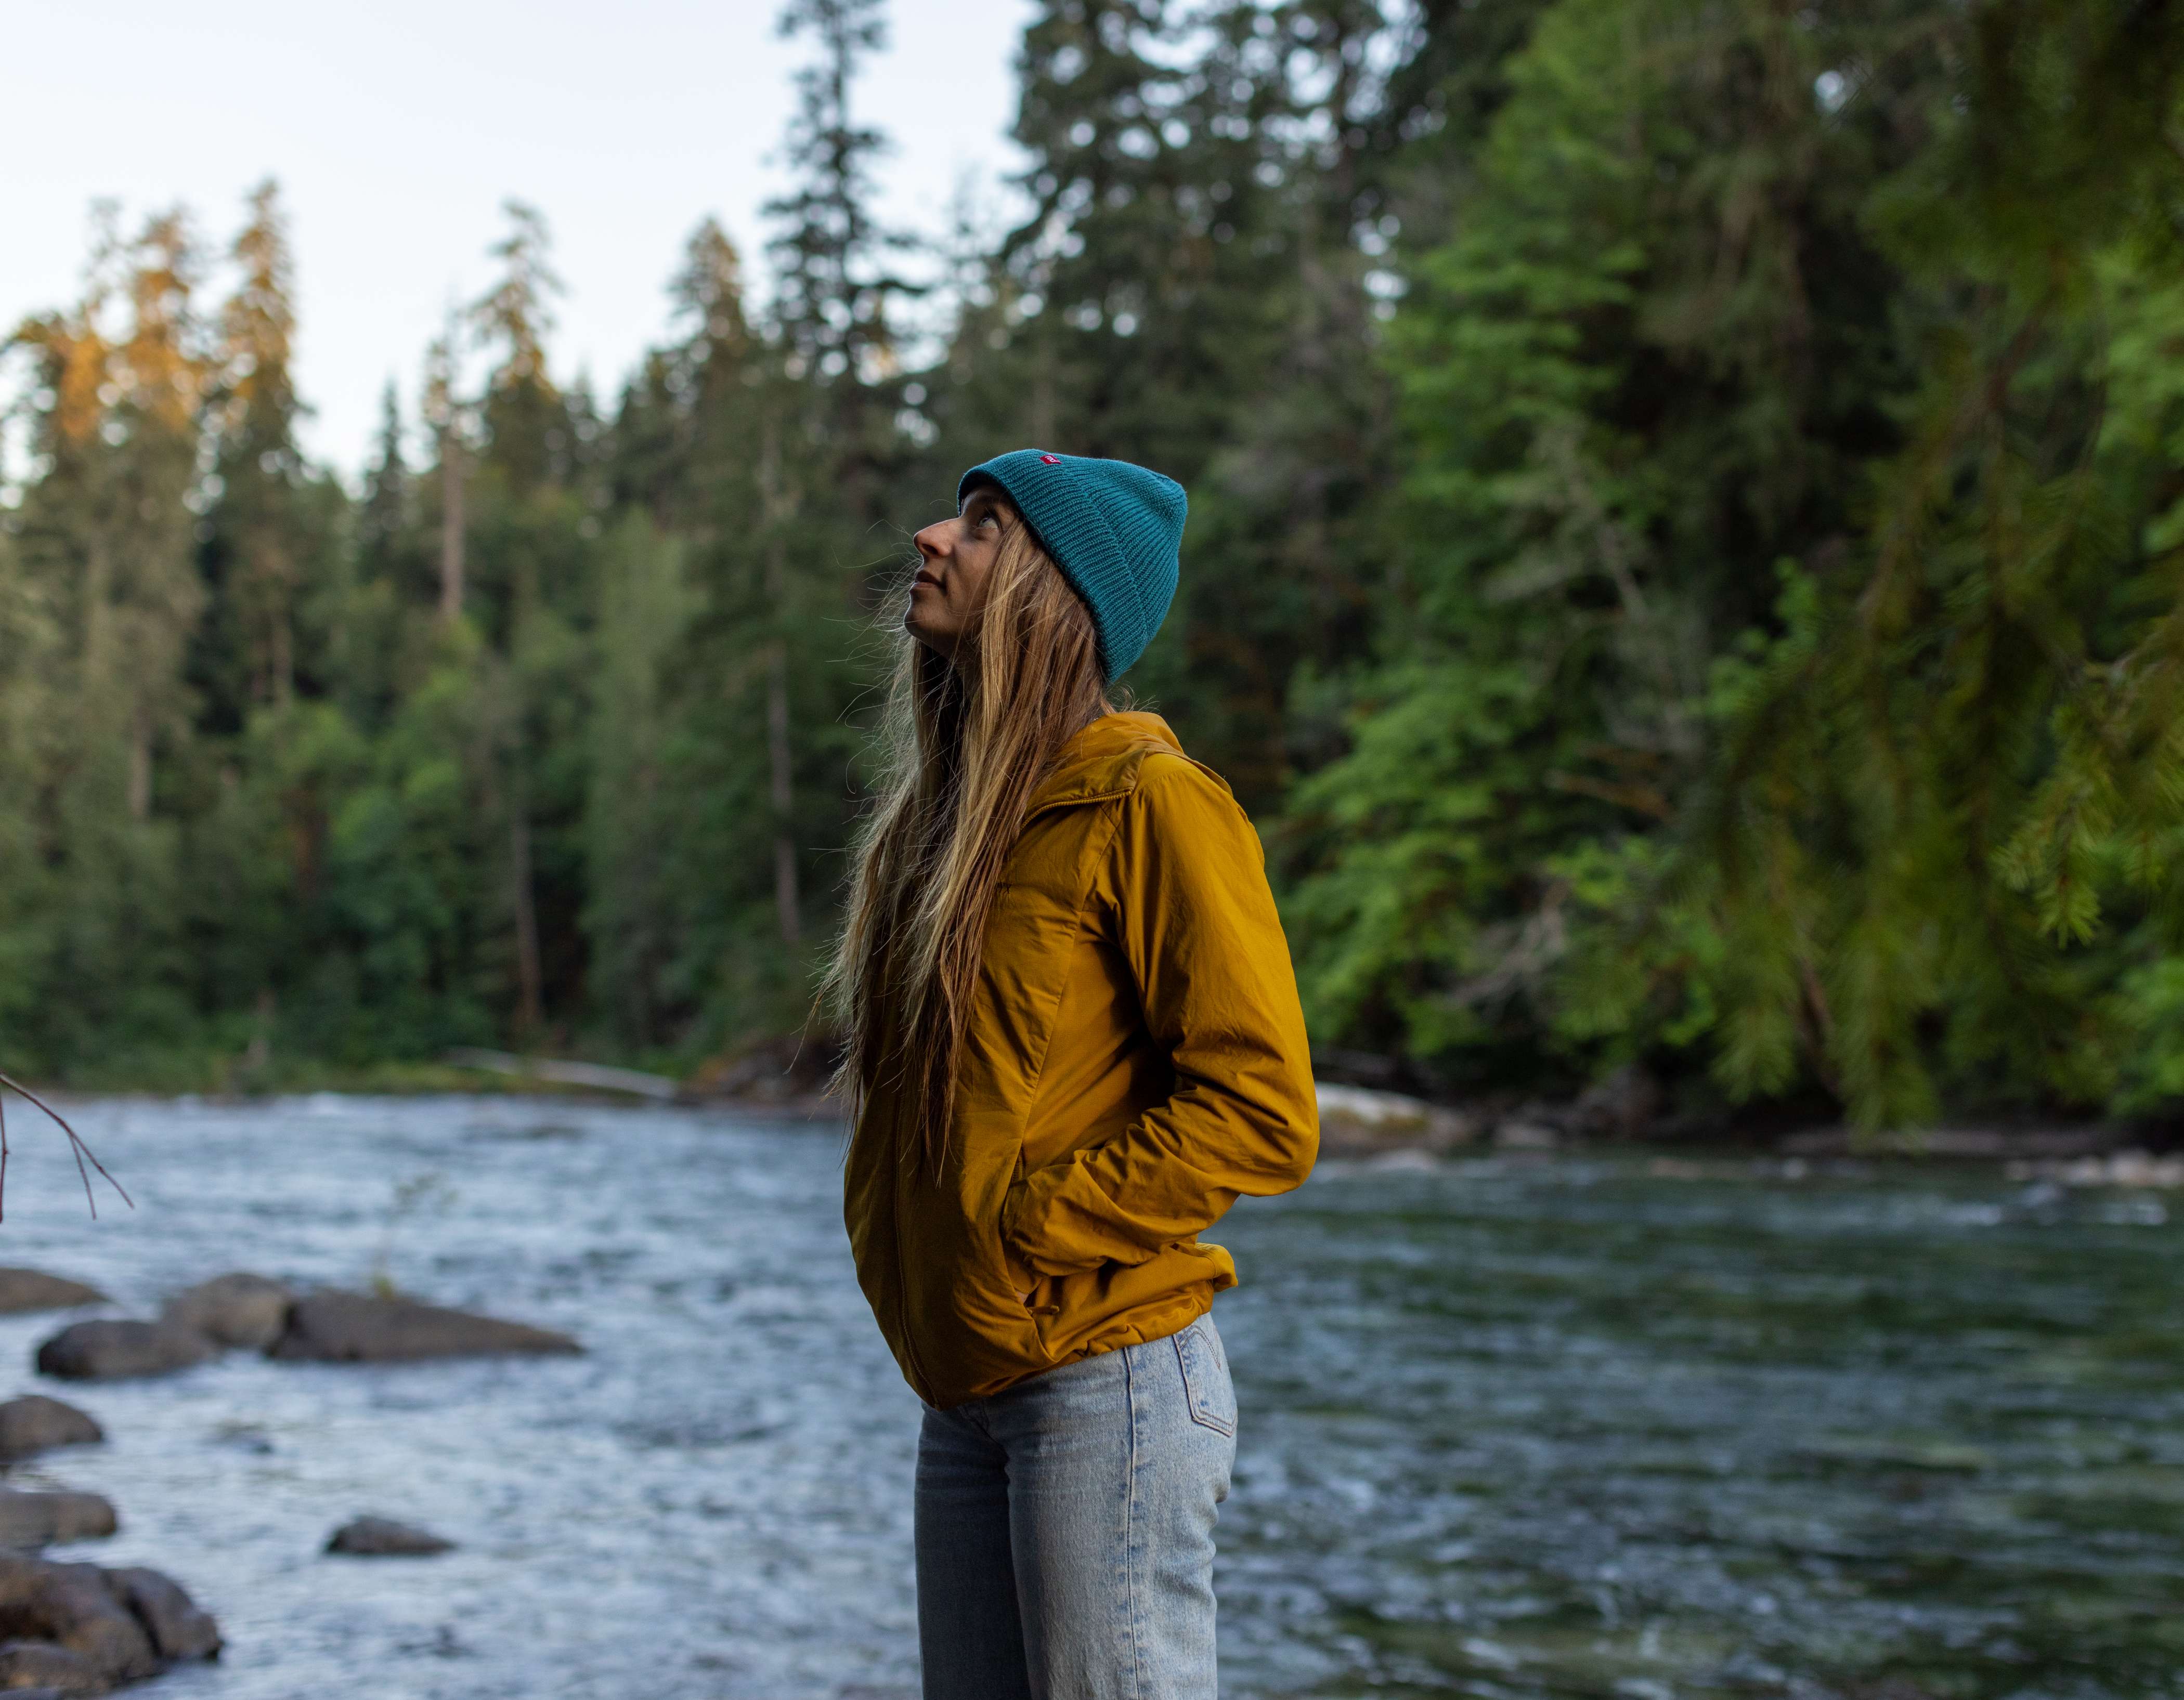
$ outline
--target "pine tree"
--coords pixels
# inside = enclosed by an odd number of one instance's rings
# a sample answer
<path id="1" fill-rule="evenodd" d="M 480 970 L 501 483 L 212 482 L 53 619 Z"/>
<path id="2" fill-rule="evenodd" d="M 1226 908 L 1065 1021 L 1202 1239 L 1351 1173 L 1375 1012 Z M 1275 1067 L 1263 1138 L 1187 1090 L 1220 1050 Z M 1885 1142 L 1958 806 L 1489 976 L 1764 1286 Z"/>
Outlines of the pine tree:
<path id="1" fill-rule="evenodd" d="M 794 960 L 804 953 L 803 777 L 840 738 L 819 728 L 839 726 L 848 682 L 841 668 L 822 660 L 826 625 L 847 623 L 867 604 L 860 568 L 873 556 L 873 532 L 894 520 L 890 497 L 902 446 L 895 422 L 901 390 L 894 306 L 912 290 L 890 264 L 906 242 L 875 216 L 872 166 L 886 145 L 879 132 L 855 121 L 851 89 L 864 61 L 886 42 L 882 0 L 790 0 L 780 17 L 783 35 L 813 36 L 816 56 L 796 74 L 799 103 L 783 148 L 797 186 L 766 208 L 778 231 L 769 246 L 776 262 L 773 362 L 759 383 L 757 592 L 772 625 L 765 645 L 763 731 L 767 754 L 774 906 L 780 947 Z M 798 708 L 797 675 L 811 681 L 816 714 Z M 821 791 L 828 817 L 838 819 L 838 782 Z"/>
<path id="2" fill-rule="evenodd" d="M 1291 763 L 1289 699 L 1299 666 L 1333 667 L 1361 648 L 1369 625 L 1368 586 L 1380 570 L 1370 513 L 1388 476 L 1386 379 L 1376 365 L 1362 234 L 1385 197 L 1367 160 L 1382 144 L 1387 95 L 1379 66 L 1396 47 L 1390 23 L 1371 4 L 1225 4 L 1190 13 L 1141 0 L 1055 0 L 1027 29 L 1017 138 L 1034 156 L 1022 182 L 1037 210 L 1007 241 L 979 310 L 967 317 L 932 412 L 959 460 L 994 453 L 996 431 L 1160 466 L 1194 491 L 1182 586 L 1166 630 L 1130 682 L 1173 712 L 1189 741 L 1262 808 L 1278 798 Z"/>
<path id="3" fill-rule="evenodd" d="M 500 278 L 467 312 L 468 325 L 479 342 L 497 353 L 480 411 L 489 460 L 519 496 L 547 481 L 565 481 L 571 468 L 574 446 L 564 401 L 549 374 L 545 343 L 554 327 L 550 300 L 566 287 L 549 264 L 550 238 L 542 214 L 526 203 L 510 198 L 502 207 L 510 229 L 488 252 L 502 268 Z"/>
<path id="4" fill-rule="evenodd" d="M 111 209 L 103 209 L 86 290 L 76 306 L 27 319 L 11 340 L 33 353 L 43 404 L 33 404 L 31 446 L 46 469 L 28 490 L 14 528 L 20 586 L 52 624 L 58 664 L 49 676 L 56 715 L 36 744 L 36 818 L 48 878 L 47 900 L 14 947 L 23 979 L 43 992 L 20 1042 L 49 1065 L 84 1057 L 117 1031 L 133 1037 L 173 1036 L 186 1012 L 175 929 L 173 836 L 161 814 L 160 758 L 182 755 L 191 736 L 182 662 L 203 598 L 193 559 L 199 417 L 212 365 L 194 302 L 199 258 L 180 212 L 152 216 L 133 242 L 119 238 Z"/>
<path id="5" fill-rule="evenodd" d="M 2178 337 L 2184 175 L 2173 125 L 2184 86 L 2184 19 L 2129 3 L 1997 0 L 1952 31 L 1955 82 L 1934 144 L 1876 199 L 1872 218 L 1924 313 L 1917 396 L 1903 410 L 1903 445 L 1876 472 L 1872 512 L 1841 557 L 1785 567 L 1777 624 L 1719 680 L 1720 757 L 1692 811 L 1674 898 L 1726 942 L 1708 978 L 1723 1013 L 1717 1072 L 1738 1093 L 1777 1092 L 1814 1076 L 1869 1125 L 1926 1122 L 1948 1100 L 2036 1097 L 2072 1107 L 2148 1105 L 2184 1087 L 2173 1019 L 2184 980 L 2184 903 L 2172 871 L 2184 847 L 2184 341 Z"/>
<path id="6" fill-rule="evenodd" d="M 1737 1097 L 1820 1089 L 1866 1123 L 1917 1122 L 1948 1101 L 2036 1094 L 2081 1108 L 2166 1076 L 2142 1052 L 2164 1006 L 2177 921 L 2152 870 L 2176 842 L 2175 569 L 2163 552 L 2172 425 L 2167 337 L 2178 164 L 2159 133 L 2183 63 L 2165 14 L 2004 0 L 1970 15 L 1885 2 L 1791 17 L 1766 6 L 1561 0 L 1509 67 L 1451 241 L 1416 262 L 1392 336 L 1413 452 L 1403 558 L 1378 666 L 1354 681 L 1350 753 L 1301 787 L 1289 831 L 1306 869 L 1290 906 L 1320 1032 L 1405 1047 L 1474 1080 L 1565 1078 L 1638 1054 Z"/>
<path id="7" fill-rule="evenodd" d="M 250 217 L 230 252 L 240 276 L 220 316 L 219 378 L 211 419 L 220 492 L 209 516 L 213 533 L 199 558 L 214 602 L 198 636 L 199 653 L 240 664 L 240 677 L 221 678 L 215 664 L 195 669 L 214 722 L 234 728 L 251 704 L 286 704 L 295 687 L 298 604 L 309 543 L 301 509 L 306 469 L 293 434 L 300 410 L 289 368 L 294 325 L 293 264 L 276 186 L 269 179 L 249 198 Z"/>
<path id="8" fill-rule="evenodd" d="M 1906 8 L 1842 8 L 1802 22 L 1763 4 L 1561 0 L 1502 74 L 1509 93 L 1488 126 L 1452 240 L 1409 261 L 1409 292 L 1389 330 L 1411 456 L 1399 565 L 1383 615 L 1382 665 L 1352 681 L 1350 753 L 1300 788 L 1290 835 L 1306 877 L 1292 903 L 1320 1030 L 1411 1052 L 1480 1080 L 1584 1067 L 1561 1047 L 1553 985 L 1582 909 L 1607 882 L 1631 878 L 1704 772 L 1709 658 L 1767 613 L 1776 561 L 1840 548 L 1870 460 L 1895 442 L 1887 407 L 1908 382 L 1890 270 L 1862 227 L 1864 199 L 1909 156 L 1938 87 L 1935 57 L 1899 40 Z M 1816 77 L 1845 63 L 1886 67 L 1858 109 L 1833 115 L 1814 96 Z"/>
<path id="9" fill-rule="evenodd" d="M 463 615 L 468 594 L 468 548 L 469 409 L 458 393 L 459 327 L 451 312 L 447 328 L 427 348 L 421 405 L 426 423 L 432 431 L 438 475 L 438 615 L 443 625 L 451 625 Z"/>
<path id="10" fill-rule="evenodd" d="M 782 36 L 815 37 L 816 57 L 794 74 L 799 103 L 783 150 L 797 186 L 765 208 L 780 231 L 769 245 L 777 264 L 775 316 L 804 375 L 836 395 L 847 396 L 892 370 L 897 355 L 894 303 L 911 288 L 889 264 L 889 258 L 911 244 L 875 216 L 872 167 L 887 146 L 880 132 L 854 120 L 851 89 L 865 59 L 886 44 L 883 0 L 790 0 L 778 19 Z"/>

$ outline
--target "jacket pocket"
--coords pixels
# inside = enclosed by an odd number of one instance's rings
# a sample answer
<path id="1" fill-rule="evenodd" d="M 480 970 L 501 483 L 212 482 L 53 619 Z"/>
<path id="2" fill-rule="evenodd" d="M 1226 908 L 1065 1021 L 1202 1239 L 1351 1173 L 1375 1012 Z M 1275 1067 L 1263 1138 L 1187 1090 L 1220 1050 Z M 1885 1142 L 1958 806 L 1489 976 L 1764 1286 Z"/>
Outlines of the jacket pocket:
<path id="1" fill-rule="evenodd" d="M 1201 1318 L 1173 1337 L 1184 1385 L 1188 1411 L 1193 1421 L 1231 1438 L 1236 1434 L 1238 1413 L 1233 1384 L 1218 1336 L 1207 1319 Z"/>

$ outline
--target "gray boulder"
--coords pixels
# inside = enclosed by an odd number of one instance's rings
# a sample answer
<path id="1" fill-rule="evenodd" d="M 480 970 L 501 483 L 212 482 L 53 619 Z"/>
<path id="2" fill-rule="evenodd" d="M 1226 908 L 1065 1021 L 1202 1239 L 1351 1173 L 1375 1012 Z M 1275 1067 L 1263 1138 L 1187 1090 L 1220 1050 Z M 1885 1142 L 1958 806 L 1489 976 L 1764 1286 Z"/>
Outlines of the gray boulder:
<path id="1" fill-rule="evenodd" d="M 100 1319 L 74 1323 L 38 1347 L 35 1364 L 39 1372 L 67 1380 L 97 1381 L 156 1376 L 192 1366 L 212 1356 L 214 1347 L 199 1333 L 170 1325 L 129 1319 Z"/>
<path id="2" fill-rule="evenodd" d="M 0 1687 L 10 1700 L 30 1700 L 32 1693 L 95 1694 L 158 1674 L 176 1660 L 216 1658 L 221 1646 L 218 1628 L 173 1581 L 153 1570 L 136 1569 L 107 1570 L 88 1564 L 58 1564 L 34 1558 L 0 1553 Z"/>
<path id="3" fill-rule="evenodd" d="M 281 1360 L 365 1363 L 394 1362 L 480 1355 L 575 1353 L 583 1348 L 566 1334 L 510 1321 L 398 1299 L 326 1290 L 299 1298 L 290 1309 L 286 1332 L 268 1349 L 268 1356 Z"/>
<path id="4" fill-rule="evenodd" d="M 0 1547 L 33 1549 L 56 1542 L 110 1536 L 117 1531 L 118 1521 L 114 1505 L 102 1496 L 86 1492 L 64 1491 L 25 1491 L 0 1489 Z"/>
<path id="5" fill-rule="evenodd" d="M 45 1396 L 32 1394 L 0 1402 L 0 1464 L 15 1462 L 48 1450 L 68 1446 L 99 1443 L 105 1438 L 100 1425 L 89 1414 L 75 1407 Z"/>
<path id="6" fill-rule="evenodd" d="M 285 1284 L 246 1271 L 223 1275 L 176 1294 L 162 1307 L 161 1322 L 194 1331 L 220 1346 L 264 1350 L 282 1334 L 295 1294 Z"/>
<path id="7" fill-rule="evenodd" d="M 453 1542 L 426 1531 L 389 1519 L 366 1515 L 354 1519 L 334 1531 L 325 1550 L 329 1553 L 352 1556 L 431 1556 L 453 1550 Z"/>
<path id="8" fill-rule="evenodd" d="M 9 1700 L 31 1700 L 38 1696 L 67 1697 L 93 1696 L 107 1693 L 111 1685 L 88 1658 L 52 1642 L 14 1641 L 0 1645 L 0 1689 L 6 1690 Z"/>
<path id="9" fill-rule="evenodd" d="M 1563 1136 L 1553 1122 L 1520 1118 L 1507 1119 L 1499 1123 L 1495 1130 L 1494 1142 L 1498 1149 L 1524 1152 L 1552 1151 L 1561 1146 Z"/>
<path id="10" fill-rule="evenodd" d="M 109 1686 L 157 1675 L 164 1665 L 148 1631 L 131 1609 L 116 1598 L 99 1566 L 84 1564 L 56 1564 L 39 1559 L 0 1555 L 0 1641 L 48 1642 L 82 1658 Z M 22 1681 L 64 1686 L 40 1671 L 25 1669 Z"/>
<path id="11" fill-rule="evenodd" d="M 106 1295 L 88 1285 L 25 1268 L 0 1267 L 0 1314 L 12 1314 L 79 1307 L 108 1302 Z"/>
<path id="12" fill-rule="evenodd" d="M 1401 1094 L 1330 1082 L 1316 1082 L 1322 1154 L 1337 1158 L 1375 1156 L 1404 1149 L 1445 1153 L 1476 1138 L 1479 1131 L 1474 1120 L 1459 1112 Z"/>
<path id="13" fill-rule="evenodd" d="M 215 1658 L 222 1647 L 222 1640 L 215 1620 L 197 1607 L 182 1587 L 161 1573 L 142 1567 L 105 1570 L 103 1577 L 109 1593 L 132 1614 L 148 1633 L 160 1658 L 174 1661 Z"/>

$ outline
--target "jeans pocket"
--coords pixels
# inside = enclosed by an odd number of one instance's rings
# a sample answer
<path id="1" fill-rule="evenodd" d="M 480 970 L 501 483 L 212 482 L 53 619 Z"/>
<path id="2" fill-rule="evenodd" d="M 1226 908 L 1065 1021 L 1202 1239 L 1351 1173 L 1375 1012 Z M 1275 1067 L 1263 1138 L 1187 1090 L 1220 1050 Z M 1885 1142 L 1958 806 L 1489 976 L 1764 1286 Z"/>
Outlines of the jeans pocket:
<path id="1" fill-rule="evenodd" d="M 1184 1386 L 1186 1404 L 1191 1420 L 1233 1439 L 1236 1432 L 1238 1415 L 1235 1395 L 1223 1353 L 1209 1322 L 1202 1318 L 1173 1337 Z"/>

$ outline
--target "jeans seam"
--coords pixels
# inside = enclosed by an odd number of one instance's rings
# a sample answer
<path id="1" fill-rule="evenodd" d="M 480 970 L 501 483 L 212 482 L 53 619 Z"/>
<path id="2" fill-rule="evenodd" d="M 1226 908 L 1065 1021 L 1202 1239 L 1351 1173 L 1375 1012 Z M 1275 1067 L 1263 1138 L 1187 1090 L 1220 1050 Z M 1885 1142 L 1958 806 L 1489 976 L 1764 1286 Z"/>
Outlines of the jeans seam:
<path id="1" fill-rule="evenodd" d="M 1142 1665 L 1142 1631 L 1139 1594 L 1141 1567 L 1137 1546 L 1139 1534 L 1137 1512 L 1140 1453 L 1136 1368 L 1132 1348 L 1123 1347 L 1120 1353 L 1124 1371 L 1124 1387 L 1128 1422 L 1128 1450 L 1123 1545 L 1131 1681 L 1130 1700 L 1143 1700 L 1145 1691 Z"/>

